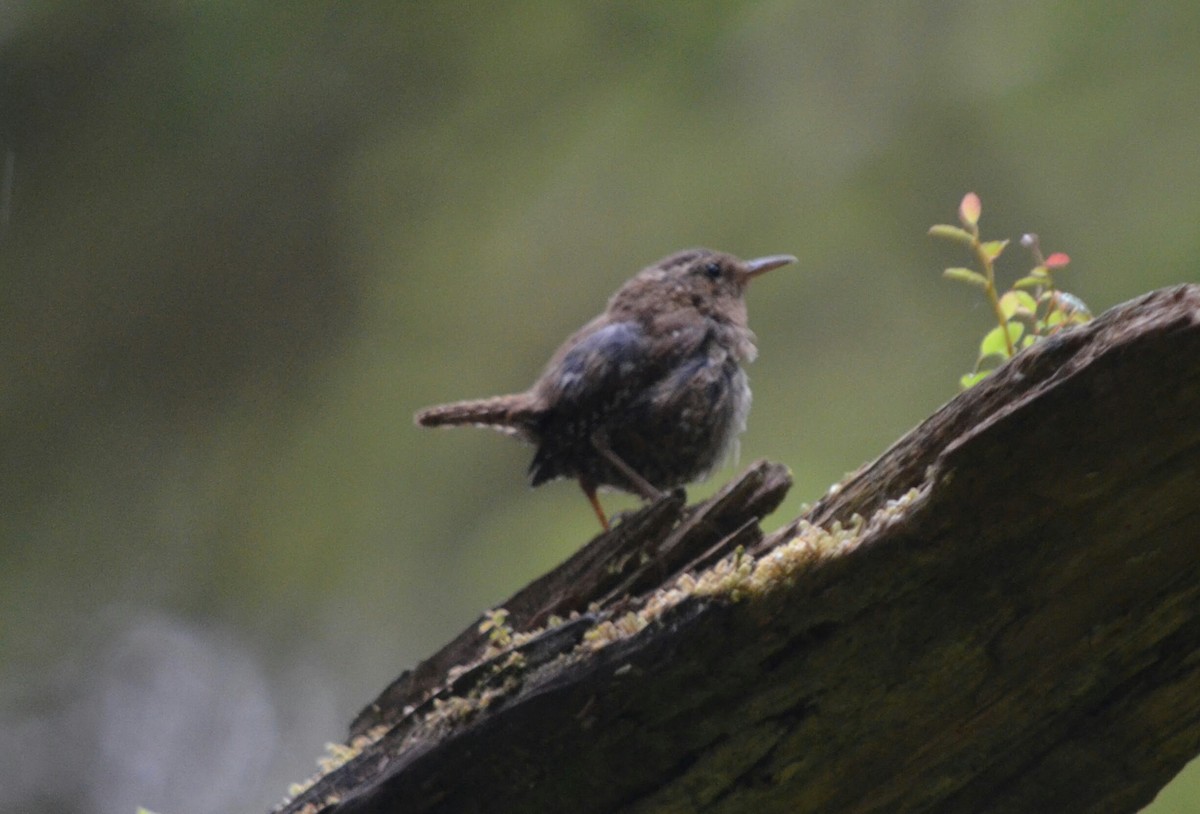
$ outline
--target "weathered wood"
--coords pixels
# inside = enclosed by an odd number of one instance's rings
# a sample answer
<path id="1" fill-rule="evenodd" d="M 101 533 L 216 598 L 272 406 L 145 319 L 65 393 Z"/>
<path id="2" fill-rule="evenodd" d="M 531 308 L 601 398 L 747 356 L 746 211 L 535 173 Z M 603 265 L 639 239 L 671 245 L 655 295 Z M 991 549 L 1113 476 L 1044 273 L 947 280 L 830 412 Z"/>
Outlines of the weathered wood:
<path id="1" fill-rule="evenodd" d="M 921 812 L 1137 811 L 1200 749 L 1200 286 L 1182 286 L 1149 294 L 1027 351 L 982 384 L 962 394 L 794 522 L 763 538 L 754 522 L 781 499 L 787 476 L 779 468 L 761 464 L 704 507 L 682 512 L 674 496 L 646 508 L 513 598 L 509 619 L 516 633 L 573 611 L 582 615 L 501 648 L 475 627 L 383 694 L 356 722 L 359 753 L 284 807 L 284 811 L 389 812 L 560 811 L 587 812 Z"/>

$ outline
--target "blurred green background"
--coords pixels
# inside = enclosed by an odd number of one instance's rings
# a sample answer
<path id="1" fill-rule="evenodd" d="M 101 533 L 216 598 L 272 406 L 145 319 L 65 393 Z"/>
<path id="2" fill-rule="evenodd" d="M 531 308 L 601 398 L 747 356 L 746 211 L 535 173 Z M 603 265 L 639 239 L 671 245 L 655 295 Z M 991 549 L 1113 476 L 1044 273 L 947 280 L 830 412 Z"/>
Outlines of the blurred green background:
<path id="1" fill-rule="evenodd" d="M 131 812 L 139 804 L 169 814 L 264 810 L 314 768 L 314 760 L 388 681 L 593 535 L 596 521 L 573 483 L 527 488 L 529 449 L 490 433 L 417 431 L 410 416 L 421 405 L 526 388 L 560 340 L 602 308 L 608 295 L 637 269 L 676 249 L 703 244 L 745 256 L 791 252 L 801 261 L 758 282 L 748 299 L 761 357 L 750 371 L 756 399 L 740 460 L 769 456 L 792 467 L 797 485 L 769 527 L 785 521 L 952 396 L 990 317 L 975 293 L 938 277 L 965 258 L 924 235 L 929 224 L 950 221 L 963 192 L 982 195 L 985 233 L 998 238 L 1038 230 L 1045 249 L 1073 256 L 1062 283 L 1098 311 L 1150 289 L 1194 278 L 1200 243 L 1200 5 L 1193 3 L 851 2 L 485 3 L 9 0 L 0 7 L 0 598 L 0 809 L 17 812 Z M 1185 772 L 1150 809 L 1158 814 L 1198 810 L 1196 772 Z M 1028 265 L 1015 247 L 999 266 L 1009 282 Z M 735 471 L 729 466 L 691 496 L 708 494 Z M 610 510 L 637 504 L 627 496 L 607 496 Z"/>

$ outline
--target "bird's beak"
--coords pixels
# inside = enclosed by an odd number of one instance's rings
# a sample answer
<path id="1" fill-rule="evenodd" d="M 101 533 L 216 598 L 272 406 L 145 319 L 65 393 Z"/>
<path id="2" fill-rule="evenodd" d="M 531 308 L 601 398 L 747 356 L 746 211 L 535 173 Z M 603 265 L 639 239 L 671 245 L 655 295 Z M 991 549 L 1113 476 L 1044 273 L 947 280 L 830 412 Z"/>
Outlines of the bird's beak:
<path id="1" fill-rule="evenodd" d="M 748 281 L 764 273 L 782 266 L 797 262 L 797 258 L 790 255 L 774 255 L 745 261 L 743 265 L 745 270 L 744 279 Z"/>

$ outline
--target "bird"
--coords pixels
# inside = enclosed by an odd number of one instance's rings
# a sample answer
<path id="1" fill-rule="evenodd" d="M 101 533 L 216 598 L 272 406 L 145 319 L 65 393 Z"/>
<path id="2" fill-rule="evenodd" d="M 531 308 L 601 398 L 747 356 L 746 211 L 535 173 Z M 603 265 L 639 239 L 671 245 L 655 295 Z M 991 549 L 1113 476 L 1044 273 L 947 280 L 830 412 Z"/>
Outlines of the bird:
<path id="1" fill-rule="evenodd" d="M 604 311 L 569 337 L 554 353 L 533 385 L 523 392 L 433 406 L 416 412 L 415 423 L 423 427 L 475 425 L 511 435 L 537 447 L 528 471 L 533 487 L 558 478 L 576 478 L 604 530 L 611 528 L 596 491 L 603 486 L 629 492 L 648 500 L 658 499 L 663 492 L 704 478 L 736 450 L 738 435 L 745 429 L 752 396 L 743 366 L 757 356 L 756 337 L 749 328 L 745 294 L 749 283 L 768 271 L 796 262 L 795 256 L 780 254 L 745 260 L 712 249 L 696 248 L 674 253 L 639 271 L 612 295 Z"/>

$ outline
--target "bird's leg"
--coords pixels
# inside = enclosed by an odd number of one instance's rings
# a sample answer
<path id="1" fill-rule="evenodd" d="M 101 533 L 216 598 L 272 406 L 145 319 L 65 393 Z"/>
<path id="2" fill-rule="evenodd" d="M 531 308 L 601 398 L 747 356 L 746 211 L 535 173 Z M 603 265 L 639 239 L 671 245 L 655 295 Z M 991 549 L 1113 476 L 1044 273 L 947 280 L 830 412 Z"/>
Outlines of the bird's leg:
<path id="1" fill-rule="evenodd" d="M 589 478 L 583 477 L 579 477 L 579 483 L 597 516 L 604 530 L 607 531 L 610 529 L 609 523 L 602 507 L 597 497 L 596 491 L 597 487 Z"/>
<path id="2" fill-rule="evenodd" d="M 647 501 L 654 501 L 662 498 L 662 492 L 651 484 L 611 449 L 600 432 L 594 432 L 591 437 L 591 442 L 596 451 L 610 464 L 625 477 L 636 492 Z"/>

